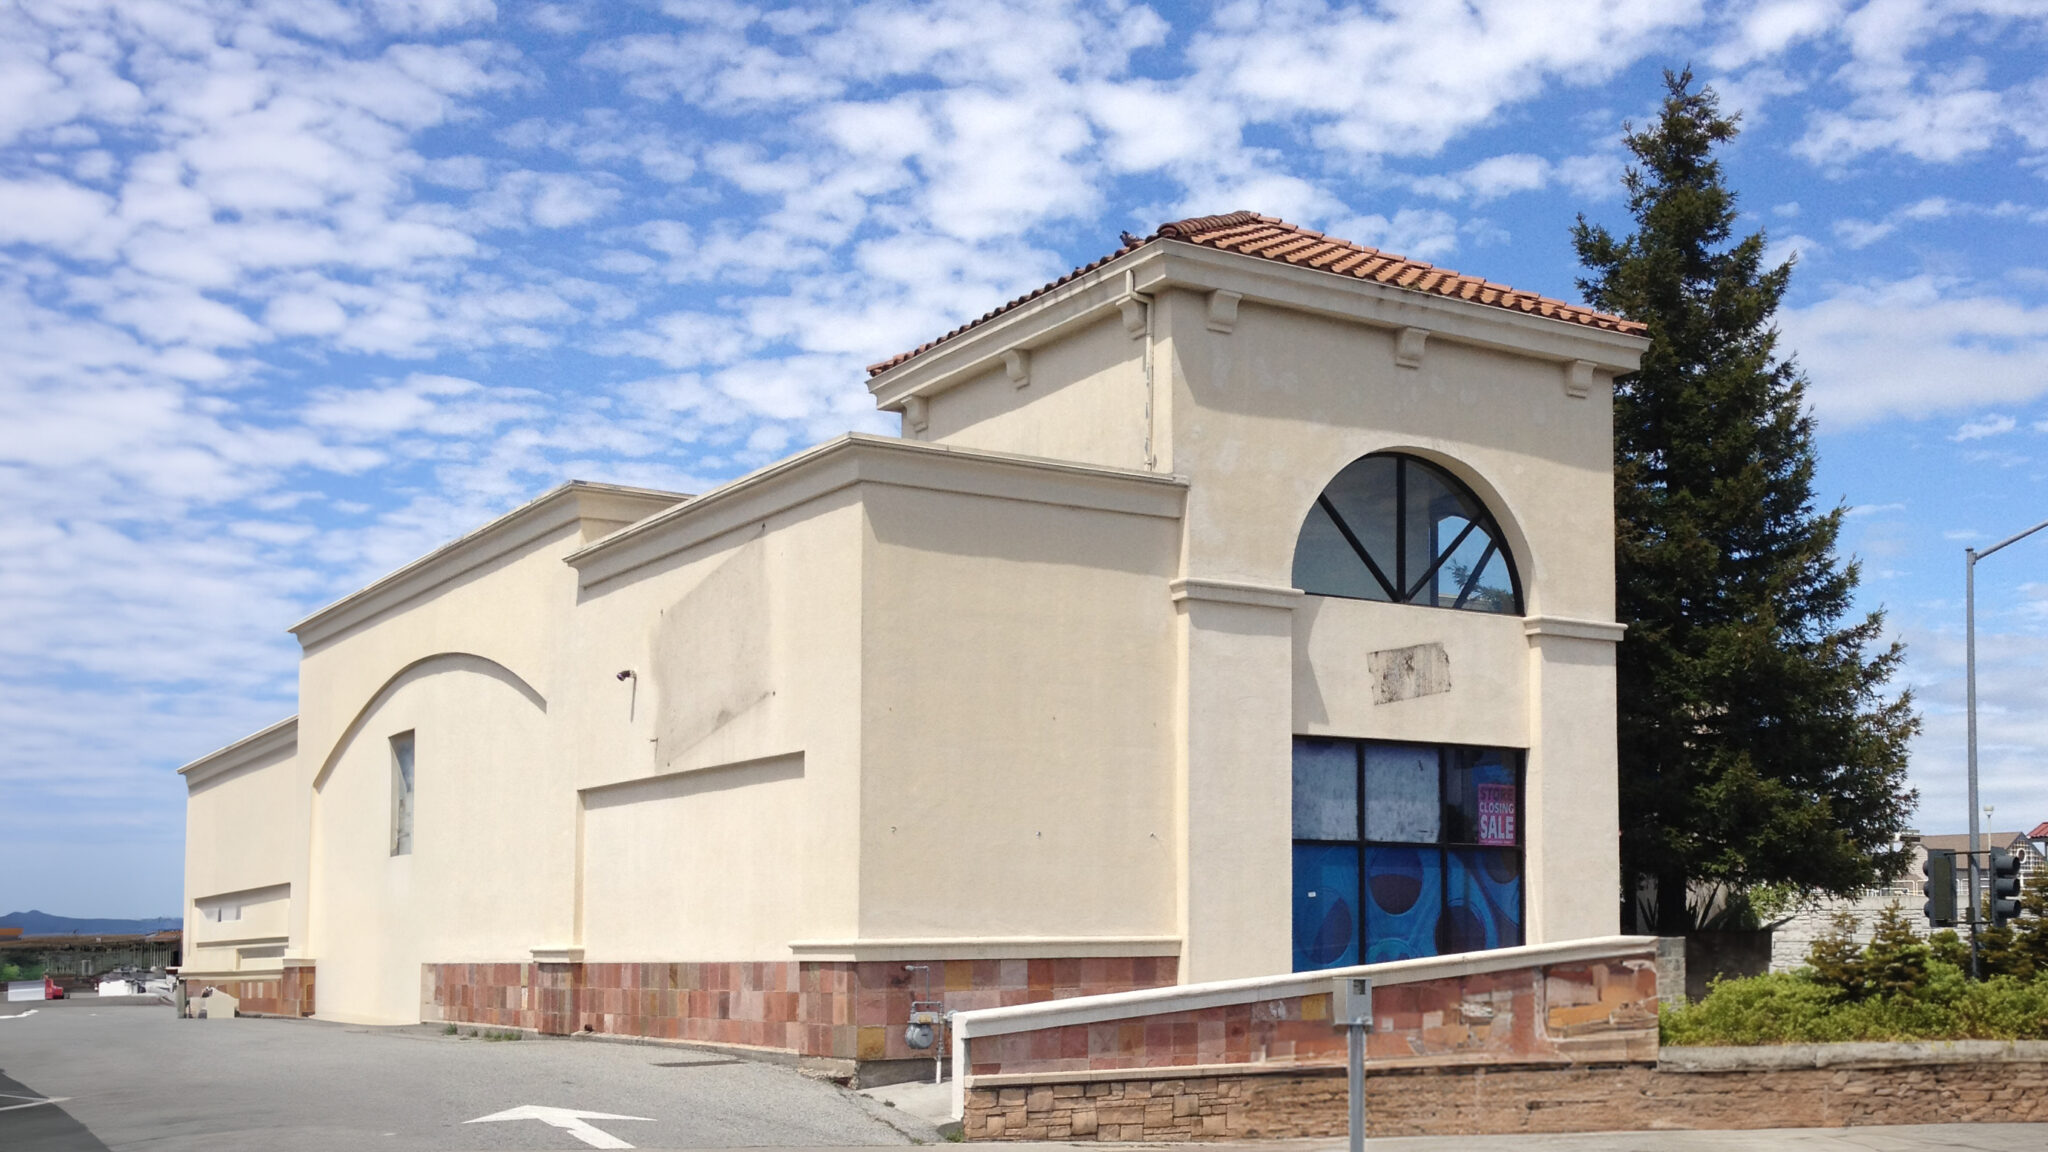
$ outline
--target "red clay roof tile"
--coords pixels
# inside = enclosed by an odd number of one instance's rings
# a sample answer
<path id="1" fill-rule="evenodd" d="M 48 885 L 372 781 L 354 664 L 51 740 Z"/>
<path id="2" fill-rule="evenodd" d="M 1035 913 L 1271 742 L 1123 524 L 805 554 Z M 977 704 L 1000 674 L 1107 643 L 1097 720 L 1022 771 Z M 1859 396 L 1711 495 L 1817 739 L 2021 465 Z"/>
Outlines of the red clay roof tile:
<path id="1" fill-rule="evenodd" d="M 869 376 L 876 376 L 1145 245 L 1171 240 L 1242 254 L 1436 295 L 1471 300 L 1486 305 L 1548 317 L 1627 335 L 1644 335 L 1644 324 L 1451 271 L 1386 253 L 1247 211 L 1220 215 L 1192 218 L 1163 224 L 1149 237 L 1137 238 L 1103 257 L 912 350 L 869 366 Z"/>

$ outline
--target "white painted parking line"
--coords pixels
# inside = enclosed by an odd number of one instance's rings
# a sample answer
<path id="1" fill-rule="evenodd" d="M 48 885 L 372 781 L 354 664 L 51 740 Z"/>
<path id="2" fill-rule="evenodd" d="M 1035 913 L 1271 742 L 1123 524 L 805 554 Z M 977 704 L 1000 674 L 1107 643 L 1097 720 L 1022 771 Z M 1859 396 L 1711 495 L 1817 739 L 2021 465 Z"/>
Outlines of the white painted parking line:
<path id="1" fill-rule="evenodd" d="M 30 1009 L 25 1011 L 5 1016 L 0 1016 L 0 1020 L 9 1019 L 18 1019 L 34 1015 L 40 1010 L 36 1009 Z"/>
<path id="2" fill-rule="evenodd" d="M 633 1145 L 589 1124 L 588 1120 L 623 1120 L 653 1122 L 650 1118 L 542 1106 L 526 1105 L 471 1120 L 464 1123 L 494 1122 L 533 1119 L 564 1130 L 590 1147 L 605 1149 L 632 1149 Z"/>

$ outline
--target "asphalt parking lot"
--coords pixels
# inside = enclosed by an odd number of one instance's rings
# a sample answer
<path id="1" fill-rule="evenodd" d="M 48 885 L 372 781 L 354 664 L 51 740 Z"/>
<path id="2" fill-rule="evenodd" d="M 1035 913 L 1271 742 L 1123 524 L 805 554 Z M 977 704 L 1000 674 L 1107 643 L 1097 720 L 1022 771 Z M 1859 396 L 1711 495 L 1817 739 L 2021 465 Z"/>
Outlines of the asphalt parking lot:
<path id="1" fill-rule="evenodd" d="M 800 1147 L 906 1144 L 938 1139 L 932 1126 L 852 1092 L 801 1076 L 792 1068 L 691 1049 L 555 1039 L 504 1041 L 447 1037 L 434 1028 L 372 1029 L 309 1020 L 177 1020 L 168 1006 L 87 998 L 38 1004 L 35 1016 L 14 1016 L 24 1005 L 0 1005 L 0 1042 L 0 1095 L 57 1100 L 47 1105 L 0 1098 L 0 1148 L 8 1152 L 97 1152 L 101 1149 L 348 1152 L 365 1150 Z M 469 1122 L 520 1109 L 556 1109 L 641 1119 L 550 1117 L 573 1127 L 558 1127 L 530 1115 L 477 1123 Z"/>
<path id="2" fill-rule="evenodd" d="M 450 1037 L 431 1027 L 387 1029 L 287 1020 L 182 1021 L 154 1003 L 84 999 L 34 1005 L 0 1005 L 0 1152 L 191 1152 L 638 1148 L 645 1150 L 762 1147 L 819 1149 L 938 1142 L 937 1129 L 903 1109 L 802 1076 L 789 1067 L 695 1049 L 559 1039 L 504 1041 Z M 1374 1139 L 1371 1152 L 2005 1152 L 2048 1147 L 2048 1125 L 2009 1124 L 1734 1132 L 1656 1132 L 1577 1135 Z M 1201 1145 L 1202 1152 L 1340 1152 L 1345 1141 L 1317 1140 L 1242 1146 Z M 1008 1152 L 1088 1147 L 1003 1144 Z"/>

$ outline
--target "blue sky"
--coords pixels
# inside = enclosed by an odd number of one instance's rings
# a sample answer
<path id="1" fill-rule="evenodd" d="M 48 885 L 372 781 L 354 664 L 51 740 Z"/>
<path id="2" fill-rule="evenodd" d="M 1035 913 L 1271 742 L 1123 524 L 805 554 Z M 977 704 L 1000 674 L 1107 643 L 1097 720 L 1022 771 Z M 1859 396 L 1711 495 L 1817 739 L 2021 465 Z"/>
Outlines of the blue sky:
<path id="1" fill-rule="evenodd" d="M 1568 229 L 1576 213 L 1622 229 L 1620 125 L 1654 114 L 1663 68 L 1691 64 L 1747 125 L 1725 159 L 1749 226 L 1801 261 L 1781 325 L 1811 380 L 1822 454 L 1820 497 L 1851 507 L 1846 545 L 1864 561 L 1863 604 L 1887 608 L 1928 722 L 1912 764 L 1926 831 L 1961 829 L 1961 552 L 2048 517 L 2048 1 L 1784 0 L 1716 5 L 1619 0 L 1562 7 L 1518 2 L 896 3 L 786 7 L 634 2 L 39 0 L 0 6 L 0 690 L 0 906 L 85 915 L 168 915 L 179 907 L 183 791 L 173 767 L 294 711 L 292 620 L 570 476 L 698 491 L 842 430 L 894 430 L 871 410 L 860 366 L 925 340 L 1170 218 L 1248 208 L 1544 293 L 1577 297 Z M 2001 827 L 2048 818 L 2048 533 L 1985 562 L 1979 600 L 1985 798 Z"/>

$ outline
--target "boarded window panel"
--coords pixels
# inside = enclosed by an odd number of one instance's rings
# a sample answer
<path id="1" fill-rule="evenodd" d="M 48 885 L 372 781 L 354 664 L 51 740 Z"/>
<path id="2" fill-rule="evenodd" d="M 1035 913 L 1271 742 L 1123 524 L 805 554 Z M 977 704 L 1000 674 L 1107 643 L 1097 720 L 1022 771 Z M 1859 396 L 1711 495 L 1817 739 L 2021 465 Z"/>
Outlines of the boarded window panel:
<path id="1" fill-rule="evenodd" d="M 1300 840 L 1356 841 L 1358 833 L 1357 756 L 1355 745 L 1348 742 L 1297 739 L 1294 746 L 1293 769 L 1293 838 Z"/>
<path id="2" fill-rule="evenodd" d="M 1433 746 L 1391 745 L 1370 744 L 1364 747 L 1364 819 L 1366 840 L 1435 844 L 1440 838 L 1442 818 L 1438 750 Z"/>
<path id="3" fill-rule="evenodd" d="M 1375 963 L 1438 955 L 1437 937 L 1443 898 L 1443 862 L 1441 849 L 1398 846 L 1375 846 L 1364 849 L 1364 889 L 1360 898 L 1365 910 L 1365 963 Z"/>
<path id="4" fill-rule="evenodd" d="M 1302 971 L 1358 964 L 1359 850 L 1354 845 L 1296 844 L 1293 851 L 1293 970 Z"/>

